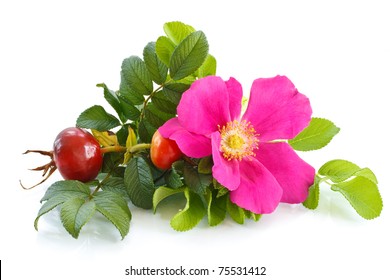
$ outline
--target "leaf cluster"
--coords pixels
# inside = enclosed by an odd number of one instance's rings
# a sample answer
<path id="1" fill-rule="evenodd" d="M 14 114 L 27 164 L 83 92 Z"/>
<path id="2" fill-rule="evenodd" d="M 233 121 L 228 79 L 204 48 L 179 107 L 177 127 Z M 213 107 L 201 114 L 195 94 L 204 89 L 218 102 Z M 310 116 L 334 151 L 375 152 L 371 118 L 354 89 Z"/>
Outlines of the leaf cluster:
<path id="1" fill-rule="evenodd" d="M 100 184 L 106 189 L 104 191 L 94 192 L 91 191 L 91 185 L 85 184 L 78 181 L 70 180 L 59 181 L 50 186 L 41 200 L 43 204 L 39 211 L 34 223 L 35 228 L 38 229 L 38 222 L 41 216 L 47 213 L 57 207 L 60 207 L 60 216 L 63 226 L 74 238 L 78 238 L 80 232 L 82 228 L 91 218 L 96 212 L 100 212 L 105 217 L 118 229 L 123 239 L 127 234 L 129 230 L 131 215 L 127 202 L 121 194 L 119 190 L 123 190 L 124 186 L 123 179 L 115 178 Z"/>
<path id="2" fill-rule="evenodd" d="M 104 97 L 116 115 L 111 114 L 102 105 L 94 105 L 81 113 L 77 119 L 76 126 L 81 128 L 90 129 L 105 151 L 102 169 L 98 180 L 86 184 L 76 181 L 59 181 L 50 186 L 41 201 L 43 204 L 35 221 L 36 230 L 41 216 L 58 207 L 63 225 L 74 238 L 78 237 L 81 229 L 88 222 L 95 212 L 99 212 L 115 225 L 123 239 L 129 231 L 131 215 L 127 202 L 129 199 L 135 206 L 147 209 L 152 208 L 155 190 L 162 186 L 172 187 L 176 189 L 183 188 L 187 180 L 189 188 L 203 193 L 211 176 L 206 179 L 186 169 L 180 174 L 173 168 L 167 171 L 161 171 L 153 166 L 145 149 L 155 131 L 168 120 L 176 116 L 176 110 L 182 95 L 196 79 L 216 74 L 216 59 L 208 53 L 209 47 L 205 34 L 182 22 L 168 22 L 163 27 L 165 35 L 145 45 L 141 57 L 133 55 L 123 60 L 121 67 L 119 89 L 115 91 L 102 82 L 96 86 L 102 88 Z M 187 193 L 187 197 L 193 199 L 193 194 Z M 194 201 L 190 205 L 197 205 Z"/>
<path id="3" fill-rule="evenodd" d="M 102 106 L 94 105 L 81 113 L 76 123 L 79 127 L 101 131 L 113 129 L 131 123 L 141 142 L 149 143 L 154 132 L 168 120 L 176 116 L 176 110 L 182 95 L 196 79 L 216 74 L 216 59 L 208 53 L 209 47 L 205 34 L 201 31 L 196 31 L 193 27 L 181 22 L 169 22 L 164 25 L 165 36 L 161 36 L 155 41 L 149 42 L 144 48 L 142 57 L 132 55 L 122 61 L 119 90 L 113 92 L 104 82 L 96 86 L 103 88 L 104 97 L 115 111 L 118 117 L 108 113 Z"/>
<path id="4" fill-rule="evenodd" d="M 320 195 L 320 187 L 321 183 L 325 183 L 329 185 L 333 191 L 341 193 L 360 216 L 366 219 L 372 219 L 378 217 L 382 211 L 383 203 L 378 188 L 378 182 L 374 173 L 368 168 L 361 168 L 357 165 L 347 160 L 336 159 L 328 162 L 321 166 L 317 173 L 313 184 L 309 189 L 309 193 L 307 198 L 302 204 L 309 209 L 315 209 L 318 207 Z M 301 151 L 308 151 L 321 149 L 327 145 L 340 130 L 338 127 L 328 120 L 320 118 L 312 118 L 310 124 L 299 134 L 293 139 L 289 140 L 289 144 L 296 150 Z"/>
<path id="5" fill-rule="evenodd" d="M 169 170 L 159 170 L 152 163 L 147 149 L 156 130 L 168 120 L 176 116 L 178 105 L 183 94 L 195 80 L 210 75 L 216 75 L 216 60 L 209 52 L 209 46 L 205 34 L 182 22 L 167 22 L 163 27 L 165 35 L 159 37 L 145 46 L 141 56 L 131 56 L 123 60 L 121 67 L 119 90 L 113 91 L 104 82 L 96 85 L 102 89 L 105 99 L 116 115 L 111 114 L 102 105 L 95 105 L 82 112 L 77 119 L 76 126 L 91 130 L 104 151 L 103 166 L 97 179 L 87 183 L 68 180 L 56 182 L 50 186 L 42 199 L 42 204 L 34 224 L 37 230 L 40 217 L 58 207 L 63 226 L 74 238 L 78 238 L 80 231 L 95 213 L 99 213 L 115 226 L 123 239 L 128 234 L 132 215 L 128 206 L 129 201 L 135 206 L 145 209 L 153 209 L 155 213 L 159 205 L 168 198 L 185 200 L 183 207 L 171 218 L 170 226 L 177 231 L 186 231 L 192 229 L 206 216 L 209 226 L 217 226 L 229 215 L 235 223 L 243 224 L 246 219 L 259 220 L 262 216 L 244 209 L 231 202 L 229 191 L 212 177 L 212 156 L 199 159 L 185 157 L 174 163 Z M 319 169 L 307 198 L 303 205 L 311 210 L 318 207 L 321 183 L 328 183 L 333 191 L 341 193 L 349 202 L 359 215 L 366 219 L 372 219 L 380 215 L 382 208 L 382 200 L 377 187 L 378 182 L 372 171 L 345 160 L 334 160 L 326 163 Z M 293 149 L 304 152 L 321 149 L 327 145 L 340 130 L 333 122 L 322 118 L 312 118 L 310 124 L 294 138 L 287 141 Z"/>
<path id="6" fill-rule="evenodd" d="M 172 218 L 170 222 L 171 227 L 177 231 L 187 231 L 195 227 L 206 215 L 209 226 L 216 226 L 225 220 L 228 213 L 232 220 L 240 224 L 244 223 L 246 219 L 252 219 L 256 221 L 260 219 L 261 215 L 253 213 L 238 206 L 230 201 L 229 192 L 222 186 L 209 176 L 201 179 L 208 182 L 204 191 L 202 185 L 197 175 L 196 177 L 194 172 L 192 175 L 184 177 L 188 180 L 193 180 L 197 182 L 196 189 L 198 190 L 194 192 L 194 185 L 185 185 L 179 188 L 175 188 L 164 186 L 159 187 L 155 192 L 153 196 L 153 208 L 155 212 L 159 204 L 166 199 L 170 197 L 178 198 L 180 196 L 185 198 L 185 204 L 183 209 L 179 209 L 177 213 Z"/>
<path id="7" fill-rule="evenodd" d="M 316 209 L 319 203 L 320 189 L 320 184 L 323 183 L 330 185 L 331 190 L 342 194 L 359 215 L 365 219 L 372 219 L 378 217 L 381 213 L 383 206 L 382 199 L 378 189 L 378 182 L 374 173 L 368 168 L 361 168 L 357 165 L 349 161 L 338 159 L 336 160 L 332 160 L 321 166 L 316 176 L 314 184 L 310 187 L 308 197 L 303 204 L 306 207 L 310 209 Z"/>

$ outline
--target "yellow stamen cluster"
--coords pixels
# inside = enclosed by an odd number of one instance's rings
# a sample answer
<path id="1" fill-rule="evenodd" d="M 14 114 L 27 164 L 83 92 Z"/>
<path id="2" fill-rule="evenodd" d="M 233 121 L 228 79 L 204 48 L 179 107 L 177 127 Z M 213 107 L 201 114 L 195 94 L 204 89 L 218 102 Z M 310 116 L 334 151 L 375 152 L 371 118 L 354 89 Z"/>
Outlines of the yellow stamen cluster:
<path id="1" fill-rule="evenodd" d="M 255 130 L 251 123 L 245 120 L 239 121 L 235 120 L 227 123 L 224 127 L 218 127 L 221 134 L 221 151 L 224 157 L 228 160 L 236 159 L 241 160 L 245 157 L 255 155 L 254 150 L 258 148 L 258 144 L 259 140 Z"/>

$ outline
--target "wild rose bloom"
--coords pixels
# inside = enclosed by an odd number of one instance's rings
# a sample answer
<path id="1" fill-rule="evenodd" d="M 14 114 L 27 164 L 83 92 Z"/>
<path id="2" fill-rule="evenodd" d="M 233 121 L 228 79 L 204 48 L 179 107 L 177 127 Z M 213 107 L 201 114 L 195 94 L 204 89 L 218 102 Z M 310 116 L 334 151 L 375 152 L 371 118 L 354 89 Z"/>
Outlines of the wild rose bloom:
<path id="1" fill-rule="evenodd" d="M 166 122 L 159 130 L 162 136 L 175 140 L 184 154 L 190 157 L 199 158 L 212 155 L 214 165 L 212 169 L 213 176 L 216 180 L 230 191 L 230 198 L 232 202 L 243 208 L 259 214 L 272 213 L 280 202 L 291 203 L 302 203 L 308 195 L 308 188 L 313 184 L 315 173 L 314 168 L 302 160 L 289 145 L 285 140 L 293 138 L 309 124 L 312 112 L 308 98 L 299 92 L 288 78 L 283 76 L 277 76 L 273 78 L 261 78 L 254 81 L 251 89 L 248 107 L 245 113 L 241 116 L 242 87 L 238 81 L 232 78 L 225 82 L 220 77 L 210 76 L 194 82 L 188 90 L 184 92 L 177 110 L 179 116 Z"/>

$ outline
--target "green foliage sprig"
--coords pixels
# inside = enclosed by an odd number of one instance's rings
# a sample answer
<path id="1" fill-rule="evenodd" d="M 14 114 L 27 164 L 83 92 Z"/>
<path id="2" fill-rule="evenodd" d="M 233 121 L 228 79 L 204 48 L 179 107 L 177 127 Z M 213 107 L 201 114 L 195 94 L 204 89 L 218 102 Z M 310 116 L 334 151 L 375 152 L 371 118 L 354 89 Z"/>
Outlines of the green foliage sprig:
<path id="1" fill-rule="evenodd" d="M 90 129 L 103 148 L 115 153 L 104 153 L 104 160 L 101 172 L 97 179 L 88 183 L 67 180 L 56 182 L 49 187 L 41 201 L 43 204 L 34 223 L 36 230 L 41 216 L 58 207 L 63 226 L 74 238 L 78 238 L 82 228 L 96 212 L 100 213 L 117 228 L 122 238 L 128 234 L 132 216 L 128 206 L 129 202 L 140 208 L 157 210 L 160 203 L 169 197 L 181 197 L 185 202 L 182 210 L 172 217 L 170 224 L 176 231 L 187 231 L 194 227 L 206 216 L 209 226 L 217 226 L 229 215 L 236 223 L 243 224 L 247 218 L 258 222 L 261 216 L 241 208 L 229 201 L 229 191 L 213 179 L 211 170 L 213 163 L 211 157 L 199 159 L 185 158 L 174 163 L 170 170 L 159 170 L 152 163 L 148 154 L 145 150 L 155 131 L 168 120 L 176 116 L 176 110 L 182 95 L 196 79 L 216 74 L 216 59 L 208 53 L 209 47 L 205 34 L 186 24 L 179 22 L 169 22 L 164 25 L 165 35 L 159 37 L 156 41 L 147 43 L 143 51 L 143 57 L 131 56 L 122 61 L 119 90 L 115 91 L 102 82 L 96 86 L 103 89 L 104 98 L 118 115 L 111 115 L 101 105 L 95 105 L 82 112 L 75 123 L 78 127 Z M 326 163 L 319 169 L 304 206 L 310 209 L 318 208 L 320 193 L 320 184 L 327 183 L 333 191 L 342 193 L 359 215 L 366 219 L 372 219 L 380 215 L 382 208 L 382 202 L 377 185 L 377 179 L 372 171 L 345 160 L 334 160 Z M 340 130 L 337 126 L 330 121 L 322 118 L 312 118 L 308 127 L 288 142 L 296 151 L 308 151 L 320 149 L 326 146 Z"/>

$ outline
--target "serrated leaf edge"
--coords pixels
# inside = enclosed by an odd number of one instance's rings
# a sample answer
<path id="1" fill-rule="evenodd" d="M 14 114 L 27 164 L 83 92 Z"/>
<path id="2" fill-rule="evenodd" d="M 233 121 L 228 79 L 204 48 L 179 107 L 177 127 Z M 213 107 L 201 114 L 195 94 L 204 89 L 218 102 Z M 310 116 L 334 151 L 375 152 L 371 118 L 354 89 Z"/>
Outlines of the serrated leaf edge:
<path id="1" fill-rule="evenodd" d="M 187 188 L 185 188 L 184 193 L 185 196 L 187 201 L 184 209 L 175 214 L 173 218 L 171 219 L 170 224 L 172 228 L 176 231 L 181 232 L 188 231 L 192 229 L 203 219 L 204 215 L 206 215 L 207 211 L 204 207 L 203 210 L 204 208 L 204 214 L 203 212 L 202 218 L 196 218 L 197 220 L 191 227 L 187 228 L 181 228 L 177 227 L 174 225 L 174 221 L 184 212 L 189 211 L 191 200 L 192 202 L 191 195 L 198 196 L 197 194 L 193 193 Z M 200 203 L 202 203 L 201 201 L 200 199 Z"/>
<path id="2" fill-rule="evenodd" d="M 175 80 L 180 80 L 192 74 L 185 75 L 187 76 L 181 76 L 184 74 L 182 74 L 178 76 L 177 73 L 178 73 L 182 70 L 182 66 L 185 65 L 185 64 L 188 59 L 188 58 L 194 50 L 197 45 L 203 36 L 206 40 L 207 48 L 207 54 L 208 52 L 208 44 L 207 39 L 205 35 L 202 31 L 195 31 L 187 36 L 182 42 L 180 42 L 174 50 L 170 59 L 169 68 L 170 74 L 172 79 Z M 180 49 L 181 51 L 182 46 L 194 36 L 199 36 L 199 38 L 197 38 L 195 43 L 190 51 L 189 51 L 188 55 L 184 58 L 180 66 L 178 68 L 175 64 L 172 70 L 172 64 L 174 57 L 175 59 L 176 54 Z M 207 57 L 207 55 L 206 55 L 203 60 L 201 64 L 193 71 L 195 71 L 200 68 L 202 64 L 203 64 Z M 174 70 L 176 71 L 171 71 Z"/>
<path id="3" fill-rule="evenodd" d="M 349 203 L 359 216 L 367 220 L 371 220 L 379 217 L 383 209 L 383 200 L 381 195 L 378 189 L 377 185 L 370 180 L 364 177 L 360 177 L 371 182 L 377 187 L 379 199 L 380 199 L 380 204 L 381 208 L 379 214 L 375 216 L 368 218 L 361 215 L 355 207 L 342 189 L 337 186 L 339 184 L 333 184 L 331 188 L 333 191 L 341 193 L 344 197 Z M 364 203 L 362 203 L 366 208 L 371 210 L 373 208 L 369 207 L 368 206 L 368 205 Z M 375 212 L 373 209 L 372 212 Z M 351 196 L 354 197 L 356 196 Z M 342 183 L 344 183 L 343 181 Z"/>
<path id="4" fill-rule="evenodd" d="M 227 200 L 227 209 L 226 207 L 227 212 L 234 222 L 235 222 L 242 225 L 245 221 L 245 213 L 244 209 L 243 209 L 237 205 L 233 203 L 230 199 L 230 197 L 228 197 Z M 239 213 L 241 214 L 240 216 L 241 220 L 235 218 L 237 218 L 236 216 L 231 214 L 232 212 L 230 211 L 234 208 L 231 207 L 237 208 Z"/>
<path id="5" fill-rule="evenodd" d="M 314 134 L 309 137 L 307 137 L 300 139 L 297 141 L 293 141 L 295 138 L 288 140 L 288 143 L 294 150 L 303 152 L 307 152 L 321 149 L 327 146 L 340 131 L 340 128 L 336 126 L 333 122 L 327 119 L 323 118 L 314 117 L 311 119 L 315 119 L 328 121 L 334 126 L 337 131 L 329 140 L 324 142 L 325 144 L 322 146 L 318 148 L 304 149 L 299 149 L 293 146 L 295 143 L 299 142 L 321 135 L 321 133 Z M 300 133 L 304 131 L 303 129 Z M 299 134 L 296 136 L 297 137 Z"/>
<path id="6" fill-rule="evenodd" d="M 107 212 L 106 209 L 101 208 L 101 207 L 97 202 L 96 205 L 96 210 L 100 213 L 114 225 L 118 230 L 122 238 L 122 240 L 125 238 L 129 231 L 130 227 L 130 222 L 132 218 L 132 215 L 130 209 L 127 207 L 127 209 L 123 209 L 120 204 L 115 203 L 115 201 L 109 200 L 112 202 L 118 205 L 119 208 L 126 214 L 129 219 L 129 221 L 128 225 L 124 231 L 122 231 L 122 230 L 118 224 L 108 216 L 106 212 Z M 110 192 L 119 198 L 123 200 L 123 202 L 127 205 L 127 204 L 126 200 L 119 195 L 113 192 Z"/>
<path id="7" fill-rule="evenodd" d="M 88 194 L 83 192 L 69 191 L 68 192 L 64 190 L 63 190 L 47 199 L 47 200 L 41 200 L 41 204 L 44 201 L 45 201 L 38 212 L 36 219 L 34 221 L 34 227 L 37 231 L 38 229 L 38 222 L 40 218 L 41 217 L 54 209 L 69 200 L 75 198 L 87 199 L 89 195 L 89 192 Z M 45 209 L 46 206 L 56 199 L 58 199 L 58 202 L 56 202 L 52 205 L 50 205 L 48 209 Z"/>
<path id="8" fill-rule="evenodd" d="M 157 207 L 160 203 L 161 202 L 167 198 L 173 195 L 184 192 L 184 188 L 173 189 L 168 187 L 162 186 L 163 187 L 159 187 L 154 193 L 153 196 L 153 209 L 154 213 L 156 213 Z M 157 196 L 162 189 L 165 190 L 169 190 L 170 192 L 168 195 L 164 195 L 163 198 L 157 200 Z"/>
<path id="9" fill-rule="evenodd" d="M 227 199 L 227 196 L 222 196 L 220 197 L 216 196 L 215 198 L 213 197 L 213 193 L 210 191 L 208 191 L 206 197 L 207 195 L 207 212 L 208 224 L 213 227 L 218 225 L 223 222 L 226 217 L 227 209 L 221 209 L 225 211 L 224 212 L 223 216 L 220 221 L 219 221 L 216 223 L 212 223 L 211 218 L 211 209 L 214 199 L 216 200 L 217 199 Z M 225 208 L 226 206 L 226 200 L 225 202 Z"/>
<path id="10" fill-rule="evenodd" d="M 83 227 L 92 217 L 95 213 L 96 209 L 96 205 L 93 200 L 89 200 L 87 201 L 80 198 L 75 197 L 75 198 L 70 199 L 63 203 L 61 208 L 60 217 L 62 223 L 64 227 L 71 236 L 76 239 L 79 237 L 80 232 Z M 83 200 L 84 203 L 77 209 L 77 211 L 76 215 L 79 213 L 81 208 L 87 203 L 91 203 L 93 202 L 95 206 L 87 218 L 80 226 L 76 228 L 76 224 L 72 225 L 74 226 L 74 232 L 72 232 L 65 226 L 63 218 L 64 212 L 63 214 L 64 205 L 72 200 L 77 200 L 75 199 L 80 200 L 78 199 Z"/>

